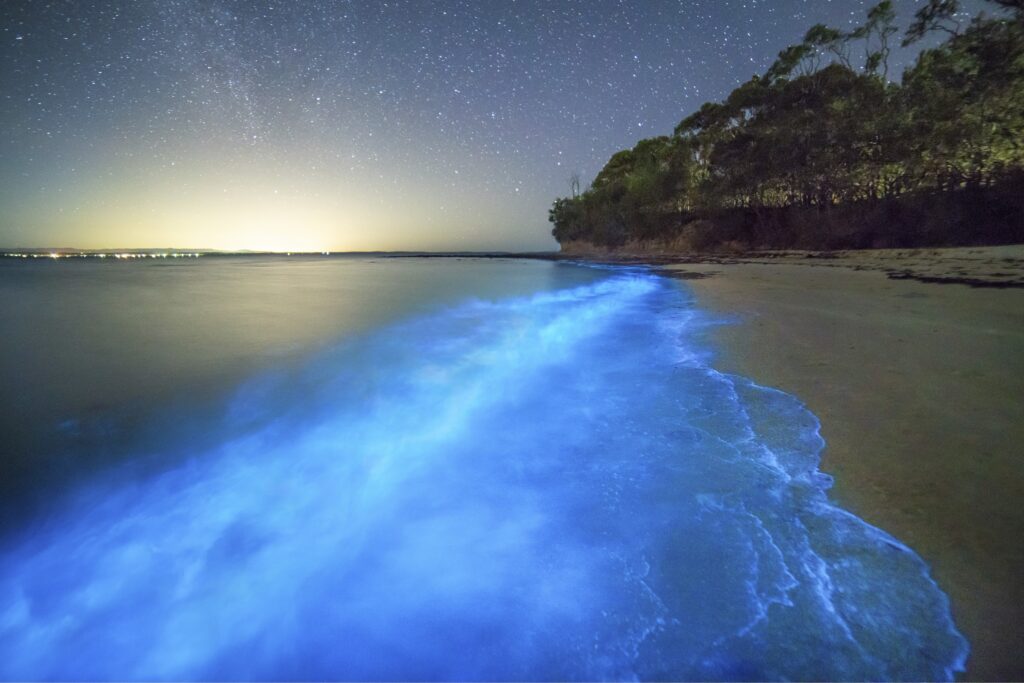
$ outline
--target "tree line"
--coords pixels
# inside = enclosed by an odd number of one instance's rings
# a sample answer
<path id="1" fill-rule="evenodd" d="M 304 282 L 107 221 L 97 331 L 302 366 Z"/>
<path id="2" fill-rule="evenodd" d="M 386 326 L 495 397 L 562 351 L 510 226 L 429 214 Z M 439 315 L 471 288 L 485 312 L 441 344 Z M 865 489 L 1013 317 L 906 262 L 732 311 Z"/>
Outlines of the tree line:
<path id="1" fill-rule="evenodd" d="M 737 87 L 723 102 L 708 103 L 680 122 L 671 135 L 646 139 L 612 156 L 587 189 L 578 193 L 578 178 L 570 197 L 557 199 L 549 212 L 555 238 L 564 246 L 581 243 L 605 247 L 658 243 L 683 249 L 783 247 L 829 248 L 1024 241 L 1024 0 L 989 0 L 993 10 L 962 21 L 957 0 L 928 0 L 901 38 L 891 0 L 871 7 L 863 25 L 847 32 L 819 24 L 808 30 L 801 43 L 785 48 L 768 70 Z M 897 83 L 890 80 L 890 55 L 898 40 L 909 46 L 934 33 L 943 36 L 938 46 L 922 50 Z"/>

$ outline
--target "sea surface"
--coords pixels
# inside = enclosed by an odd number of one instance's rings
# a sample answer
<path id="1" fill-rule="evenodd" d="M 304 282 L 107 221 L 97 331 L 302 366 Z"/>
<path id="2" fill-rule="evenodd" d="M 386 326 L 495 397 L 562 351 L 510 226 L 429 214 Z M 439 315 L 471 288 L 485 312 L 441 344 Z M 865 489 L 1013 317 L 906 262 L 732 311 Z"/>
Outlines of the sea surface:
<path id="1" fill-rule="evenodd" d="M 949 602 L 917 555 L 898 540 L 829 502 L 830 479 L 816 469 L 823 444 L 817 419 L 794 397 L 718 371 L 707 331 L 725 321 L 697 308 L 685 285 L 645 270 L 520 260 L 333 257 L 208 257 L 186 262 L 0 261 L 0 456 L 2 531 L 0 535 L 0 679 L 706 680 L 941 680 L 962 669 L 969 648 L 952 622 Z"/>

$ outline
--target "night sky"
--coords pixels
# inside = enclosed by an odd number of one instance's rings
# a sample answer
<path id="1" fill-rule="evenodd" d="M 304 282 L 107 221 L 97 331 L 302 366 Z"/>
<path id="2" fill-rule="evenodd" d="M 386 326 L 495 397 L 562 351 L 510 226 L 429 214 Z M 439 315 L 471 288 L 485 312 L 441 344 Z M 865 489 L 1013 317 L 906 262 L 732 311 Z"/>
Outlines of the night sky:
<path id="1" fill-rule="evenodd" d="M 0 246 L 175 247 L 242 249 L 553 249 L 546 212 L 554 196 L 567 194 L 573 170 L 589 182 L 611 154 L 643 137 L 669 133 L 682 117 L 769 66 L 778 52 L 818 21 L 845 28 L 860 22 L 873 0 L 609 0 L 353 1 L 138 0 L 122 2 L 4 0 L 0 5 Z M 896 0 L 903 25 L 922 2 Z M 895 75 L 910 54 L 896 56 Z"/>

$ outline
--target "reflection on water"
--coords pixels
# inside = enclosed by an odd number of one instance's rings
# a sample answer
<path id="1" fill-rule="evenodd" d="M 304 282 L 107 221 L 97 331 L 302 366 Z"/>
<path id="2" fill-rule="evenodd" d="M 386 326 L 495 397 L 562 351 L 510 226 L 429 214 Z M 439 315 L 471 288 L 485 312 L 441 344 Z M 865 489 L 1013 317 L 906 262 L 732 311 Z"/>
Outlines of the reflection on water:
<path id="1" fill-rule="evenodd" d="M 161 473 L 109 471 L 54 508 L 49 522 L 10 539 L 0 554 L 0 677 L 117 679 L 947 679 L 962 665 L 967 647 L 951 623 L 948 603 L 917 556 L 895 539 L 827 503 L 828 479 L 816 471 L 821 444 L 816 420 L 795 398 L 713 370 L 699 341 L 703 318 L 677 284 L 643 273 L 522 264 L 523 281 L 510 276 L 501 297 L 428 307 L 391 324 L 367 323 L 363 332 L 322 349 L 299 367 L 246 383 L 218 413 L 216 423 L 235 425 L 205 440 L 175 438 L 176 423 L 163 423 L 165 438 L 182 451 Z"/>
<path id="2" fill-rule="evenodd" d="M 0 431 L 0 529 L 25 516 L 31 505 L 70 478 L 162 446 L 168 437 L 163 424 L 151 425 L 147 419 L 157 411 L 173 411 L 194 439 L 205 439 L 219 424 L 190 424 L 207 418 L 224 392 L 254 373 L 283 368 L 339 337 L 363 332 L 385 323 L 473 297 L 496 298 L 582 284 L 600 277 L 596 271 L 541 262 L 465 259 L 420 259 L 233 257 L 166 262 L 45 261 L 0 260 L 0 407 Z"/>

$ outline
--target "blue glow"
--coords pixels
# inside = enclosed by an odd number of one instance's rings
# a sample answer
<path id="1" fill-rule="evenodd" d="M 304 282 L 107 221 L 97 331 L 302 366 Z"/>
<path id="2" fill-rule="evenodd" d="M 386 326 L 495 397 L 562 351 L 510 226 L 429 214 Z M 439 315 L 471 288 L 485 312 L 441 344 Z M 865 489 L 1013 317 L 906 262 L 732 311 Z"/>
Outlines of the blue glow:
<path id="1" fill-rule="evenodd" d="M 699 336 L 708 322 L 676 284 L 646 273 L 613 272 L 594 285 L 511 300 L 468 303 L 349 342 L 310 363 L 302 377 L 259 382 L 240 392 L 226 419 L 257 426 L 209 451 L 188 453 L 179 467 L 149 478 L 96 482 L 43 528 L 0 553 L 0 678 L 15 679 L 948 679 L 963 665 L 968 647 L 951 622 L 948 602 L 916 555 L 898 541 L 827 502 L 828 478 L 816 470 L 822 444 L 816 419 L 795 398 L 713 370 Z"/>

